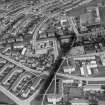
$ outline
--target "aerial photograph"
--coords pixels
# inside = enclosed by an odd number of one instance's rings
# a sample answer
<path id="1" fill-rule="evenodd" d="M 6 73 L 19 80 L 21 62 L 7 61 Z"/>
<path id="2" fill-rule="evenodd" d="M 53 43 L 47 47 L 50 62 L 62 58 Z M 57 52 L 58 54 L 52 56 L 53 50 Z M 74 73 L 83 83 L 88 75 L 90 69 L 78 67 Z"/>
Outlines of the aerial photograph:
<path id="1" fill-rule="evenodd" d="M 105 105 L 105 35 L 105 0 L 0 0 L 0 105 Z"/>

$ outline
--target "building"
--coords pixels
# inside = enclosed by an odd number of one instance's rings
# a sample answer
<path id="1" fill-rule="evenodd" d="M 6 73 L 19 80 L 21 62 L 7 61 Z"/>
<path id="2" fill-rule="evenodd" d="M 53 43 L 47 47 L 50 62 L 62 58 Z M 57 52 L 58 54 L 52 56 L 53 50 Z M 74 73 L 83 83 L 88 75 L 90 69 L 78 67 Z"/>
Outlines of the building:
<path id="1" fill-rule="evenodd" d="M 95 60 L 96 59 L 94 55 L 93 56 L 89 55 L 91 56 L 84 56 L 78 57 L 74 57 L 74 60 Z"/>
<path id="2" fill-rule="evenodd" d="M 87 84 L 90 85 L 95 85 L 98 86 L 96 85 L 102 86 L 100 85 L 105 85 L 105 81 L 104 80 L 102 81 L 94 81 L 90 80 L 92 81 L 87 81 Z"/>
<path id="3" fill-rule="evenodd" d="M 101 89 L 101 85 L 94 85 L 90 84 L 92 85 L 85 85 L 83 88 L 83 89 L 85 92 L 88 91 L 103 91 L 103 89 Z"/>
<path id="4" fill-rule="evenodd" d="M 36 42 L 36 44 L 35 48 L 36 54 L 44 54 L 48 52 L 48 50 L 53 49 L 53 51 L 52 51 L 55 56 L 55 59 L 58 55 L 58 47 L 57 42 L 55 38 L 48 38 L 47 40 L 45 39 L 40 40 Z"/>
<path id="5" fill-rule="evenodd" d="M 19 77 L 18 79 L 17 77 L 17 79 L 13 84 L 11 88 L 13 92 L 14 90 L 14 93 L 17 89 L 17 88 L 22 81 L 28 78 L 31 78 L 31 75 L 27 73 L 22 73 Z"/>
<path id="6" fill-rule="evenodd" d="M 101 18 L 100 19 L 100 14 L 99 7 L 93 6 L 85 8 L 87 9 L 87 12 L 84 14 L 80 15 L 80 27 L 81 31 L 87 31 L 88 30 L 87 27 L 88 26 L 99 24 L 100 24 Z"/>
<path id="7" fill-rule="evenodd" d="M 65 15 L 61 17 L 60 22 L 62 27 L 64 27 L 68 25 L 68 23 L 67 16 Z"/>
<path id="8" fill-rule="evenodd" d="M 22 55 L 26 55 L 25 54 L 27 50 L 27 49 L 28 48 L 24 47 L 21 53 Z"/>
<path id="9" fill-rule="evenodd" d="M 11 38 L 7 39 L 7 42 L 10 43 L 14 43 L 15 41 L 15 39 L 14 38 Z"/>
<path id="10" fill-rule="evenodd" d="M 74 83 L 74 80 L 69 80 L 71 79 L 67 80 L 62 80 L 62 82 L 66 84 L 73 83 Z"/>
<path id="11" fill-rule="evenodd" d="M 95 17 L 95 22 L 99 22 L 99 24 L 101 20 L 100 19 L 100 14 L 99 7 L 97 6 L 89 6 L 91 7 L 87 7 L 87 12 L 89 13 L 93 13 Z"/>
<path id="12" fill-rule="evenodd" d="M 98 101 L 98 105 L 105 105 L 105 101 Z"/>
<path id="13" fill-rule="evenodd" d="M 16 38 L 16 42 L 23 42 L 23 38 L 21 36 Z"/>
<path id="14" fill-rule="evenodd" d="M 104 24 L 105 22 L 105 13 L 104 15 L 105 11 L 105 6 L 101 6 L 100 5 L 99 10 L 101 21 L 101 23 Z"/>
<path id="15" fill-rule="evenodd" d="M 20 49 L 24 48 L 24 44 L 22 43 L 17 43 L 19 44 L 15 43 L 14 44 L 13 48 L 16 49 Z"/>
<path id="16" fill-rule="evenodd" d="M 15 66 L 12 64 L 8 63 L 2 67 L 0 71 L 1 76 L 2 74 L 2 73 L 6 71 L 7 69 L 9 73 L 9 69 L 11 69 Z"/>
<path id="17" fill-rule="evenodd" d="M 77 55 L 83 55 L 85 53 L 84 48 L 83 46 L 76 46 L 78 47 L 73 47 L 70 51 L 70 55 L 74 56 Z"/>
<path id="18" fill-rule="evenodd" d="M 16 75 L 22 72 L 22 70 L 20 69 L 15 69 L 17 68 L 13 69 L 6 75 L 6 76 L 2 81 L 2 82 L 4 85 L 8 85 L 8 81 L 12 78 L 13 75 Z"/>
<path id="19" fill-rule="evenodd" d="M 29 96 L 30 90 L 28 87 L 27 89 L 23 90 L 23 92 L 21 96 L 24 98 L 27 98 Z"/>
<path id="20" fill-rule="evenodd" d="M 39 35 L 39 39 L 46 39 L 47 38 L 47 34 L 45 32 L 40 34 Z"/>
<path id="21" fill-rule="evenodd" d="M 0 63 L 4 63 L 4 65 L 7 61 L 5 59 L 1 58 L 0 59 Z"/>
<path id="22" fill-rule="evenodd" d="M 47 97 L 48 102 L 54 104 L 52 105 L 56 105 L 56 103 L 61 101 L 62 97 L 62 95 L 60 94 L 55 94 L 57 95 L 52 94 L 48 94 Z"/>
<path id="23" fill-rule="evenodd" d="M 42 80 L 43 79 L 38 79 L 40 78 L 36 79 L 35 80 L 31 87 L 29 88 L 33 91 L 35 91 L 37 86 L 39 85 Z"/>
<path id="24" fill-rule="evenodd" d="M 75 87 L 71 87 L 69 93 L 69 97 L 74 98 L 83 98 L 84 96 L 82 88 Z"/>
<path id="25" fill-rule="evenodd" d="M 80 99 L 76 98 L 77 99 L 73 99 L 71 102 L 71 105 L 89 105 L 89 101 L 84 99 Z"/>
<path id="26" fill-rule="evenodd" d="M 105 66 L 105 54 L 103 54 L 99 57 L 101 58 L 101 63 L 102 61 L 103 66 Z"/>
<path id="27" fill-rule="evenodd" d="M 71 72 L 75 71 L 75 67 L 67 66 L 65 66 L 63 67 L 64 73 L 68 73 L 71 74 Z"/>

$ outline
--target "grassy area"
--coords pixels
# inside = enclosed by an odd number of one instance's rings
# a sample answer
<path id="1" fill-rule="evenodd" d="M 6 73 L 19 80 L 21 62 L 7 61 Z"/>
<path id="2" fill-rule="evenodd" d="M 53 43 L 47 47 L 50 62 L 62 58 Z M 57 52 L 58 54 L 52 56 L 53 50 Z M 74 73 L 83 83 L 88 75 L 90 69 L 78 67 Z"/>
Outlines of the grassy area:
<path id="1" fill-rule="evenodd" d="M 8 98 L 10 97 L 8 97 L 1 92 L 0 93 L 0 102 L 2 102 L 12 104 L 14 103 L 11 99 Z M 17 104 L 13 104 L 15 105 Z"/>

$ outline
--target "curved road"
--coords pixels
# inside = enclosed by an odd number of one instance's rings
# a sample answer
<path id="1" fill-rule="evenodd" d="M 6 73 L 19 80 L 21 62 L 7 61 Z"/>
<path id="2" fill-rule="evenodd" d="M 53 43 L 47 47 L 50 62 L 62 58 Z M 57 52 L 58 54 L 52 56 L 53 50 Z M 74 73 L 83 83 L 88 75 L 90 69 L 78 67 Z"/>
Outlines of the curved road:
<path id="1" fill-rule="evenodd" d="M 43 25 L 44 25 L 47 20 L 58 15 L 60 13 L 56 13 L 58 14 L 49 15 L 44 19 L 45 20 L 41 22 L 37 28 L 36 26 L 36 28 L 33 35 L 33 48 L 35 48 L 36 40 L 37 40 L 37 36 L 38 32 Z"/>

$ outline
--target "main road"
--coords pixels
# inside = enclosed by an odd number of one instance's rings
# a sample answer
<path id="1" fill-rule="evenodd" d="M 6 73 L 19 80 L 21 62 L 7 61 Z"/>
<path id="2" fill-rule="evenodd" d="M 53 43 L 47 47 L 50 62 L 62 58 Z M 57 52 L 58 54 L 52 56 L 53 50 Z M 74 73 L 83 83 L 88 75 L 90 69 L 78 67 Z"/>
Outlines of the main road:
<path id="1" fill-rule="evenodd" d="M 30 69 L 30 68 L 25 66 L 19 62 L 16 61 L 12 59 L 7 56 L 0 53 L 0 57 L 1 57 L 14 64 L 22 68 L 27 71 L 32 73 L 36 75 L 36 76 L 42 74 L 42 77 L 40 78 L 44 78 L 48 77 L 49 73 L 45 71 L 43 72 L 41 72 L 36 70 Z M 94 81 L 104 81 L 105 79 L 105 77 L 88 77 L 74 76 L 61 73 L 57 73 L 57 77 L 63 79 L 74 79 L 81 80 Z M 99 54 L 105 54 L 103 53 L 105 52 L 101 53 Z M 82 55 L 82 57 L 83 57 L 83 56 Z M 85 57 L 85 56 L 84 55 L 84 57 Z"/>
<path id="2" fill-rule="evenodd" d="M 43 72 L 29 68 L 30 67 L 27 67 L 21 63 L 16 61 L 9 57 L 0 53 L 0 57 L 1 57 L 14 64 L 19 67 L 20 67 L 25 70 L 32 73 L 33 74 L 37 75 L 35 76 L 42 74 L 46 75 L 47 76 L 50 74 L 47 72 Z"/>

